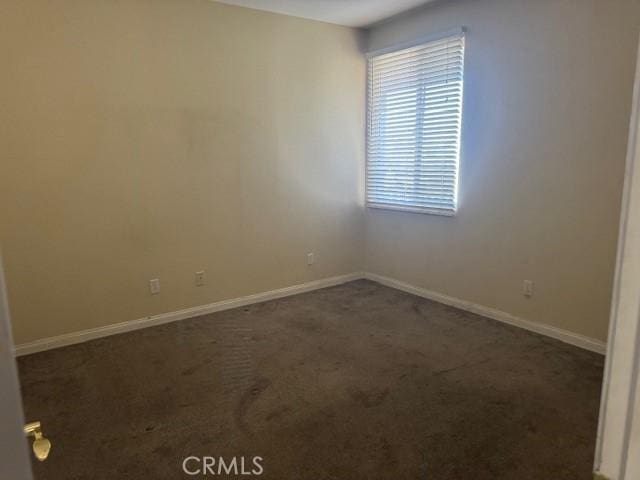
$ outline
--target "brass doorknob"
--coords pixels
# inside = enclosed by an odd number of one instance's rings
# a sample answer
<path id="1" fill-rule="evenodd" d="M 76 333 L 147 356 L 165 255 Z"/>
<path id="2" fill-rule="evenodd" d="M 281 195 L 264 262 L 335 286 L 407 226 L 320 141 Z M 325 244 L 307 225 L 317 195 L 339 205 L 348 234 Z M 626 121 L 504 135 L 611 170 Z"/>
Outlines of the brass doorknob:
<path id="1" fill-rule="evenodd" d="M 46 460 L 51 450 L 51 442 L 46 438 L 43 435 L 40 422 L 32 422 L 24 426 L 24 431 L 25 435 L 34 437 L 32 447 L 35 457 L 40 461 Z"/>

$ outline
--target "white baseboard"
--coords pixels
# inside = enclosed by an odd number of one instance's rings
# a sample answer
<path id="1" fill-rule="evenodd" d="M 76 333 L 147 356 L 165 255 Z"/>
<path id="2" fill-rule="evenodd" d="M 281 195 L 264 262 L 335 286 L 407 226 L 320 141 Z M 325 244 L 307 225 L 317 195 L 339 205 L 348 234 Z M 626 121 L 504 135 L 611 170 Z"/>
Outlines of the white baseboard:
<path id="1" fill-rule="evenodd" d="M 363 278 L 364 274 L 360 272 L 327 278 L 287 287 L 199 306 L 105 326 L 42 339 L 17 345 L 14 350 L 16 356 L 20 356 L 79 343 L 112 335 L 131 331 L 203 315 L 276 299 L 337 285 Z"/>
<path id="2" fill-rule="evenodd" d="M 543 335 L 556 339 L 575 346 L 601 354 L 606 354 L 606 344 L 602 341 L 551 326 L 523 319 L 502 311 L 421 288 L 387 277 L 367 272 L 363 274 L 365 278 L 396 289 L 480 315 Z"/>
<path id="3" fill-rule="evenodd" d="M 495 309 L 410 285 L 404 282 L 369 272 L 358 272 L 350 274 L 332 277 L 260 293 L 152 316 L 105 326 L 38 340 L 15 346 L 15 356 L 20 356 L 79 343 L 112 335 L 185 319 L 302 293 L 337 285 L 364 278 L 377 282 L 383 285 L 451 306 L 560 340 L 569 344 L 602 354 L 606 352 L 606 344 L 598 340 L 544 324 L 529 321 Z"/>

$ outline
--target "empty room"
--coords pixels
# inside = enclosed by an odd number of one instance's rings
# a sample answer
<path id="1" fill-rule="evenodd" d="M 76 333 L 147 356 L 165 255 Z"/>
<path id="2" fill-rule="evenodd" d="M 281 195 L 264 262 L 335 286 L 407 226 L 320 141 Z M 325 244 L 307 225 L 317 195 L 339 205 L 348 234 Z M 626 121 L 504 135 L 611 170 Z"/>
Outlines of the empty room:
<path id="1" fill-rule="evenodd" d="M 640 480 L 640 75 L 636 70 L 640 29 L 640 0 L 3 0 L 0 13 L 0 480 L 255 478 L 279 480 Z"/>

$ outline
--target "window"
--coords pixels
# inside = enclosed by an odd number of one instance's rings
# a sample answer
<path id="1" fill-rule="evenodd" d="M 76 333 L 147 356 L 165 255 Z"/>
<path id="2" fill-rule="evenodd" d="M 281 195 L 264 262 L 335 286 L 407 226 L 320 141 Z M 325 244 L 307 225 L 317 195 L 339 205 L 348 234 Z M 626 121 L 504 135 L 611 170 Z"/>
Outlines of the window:
<path id="1" fill-rule="evenodd" d="M 407 48 L 370 54 L 368 61 L 368 101 L 366 198 L 368 206 L 373 207 L 447 215 L 453 215 L 456 210 L 463 85 L 464 34 L 462 30 L 455 34 Z"/>

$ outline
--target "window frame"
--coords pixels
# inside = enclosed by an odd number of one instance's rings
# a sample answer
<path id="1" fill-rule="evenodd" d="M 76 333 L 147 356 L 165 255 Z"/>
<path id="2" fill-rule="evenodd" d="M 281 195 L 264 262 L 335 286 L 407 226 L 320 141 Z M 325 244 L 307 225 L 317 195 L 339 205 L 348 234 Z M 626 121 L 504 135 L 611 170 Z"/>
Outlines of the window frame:
<path id="1" fill-rule="evenodd" d="M 466 27 L 458 27 L 449 30 L 421 37 L 380 49 L 370 51 L 365 54 L 366 60 L 366 101 L 365 110 L 366 120 L 365 143 L 365 178 L 364 203 L 366 208 L 381 210 L 399 211 L 403 212 L 452 217 L 457 215 L 459 208 L 459 187 L 462 146 L 462 137 L 464 94 L 464 73 L 466 57 L 466 35 L 468 31 Z M 373 202 L 369 202 L 369 152 L 371 115 L 370 108 L 371 99 L 370 94 L 370 73 L 369 62 L 376 57 L 427 44 L 455 36 L 462 36 L 464 47 L 462 61 L 462 67 L 463 75 L 460 96 L 460 121 L 458 139 L 458 154 L 454 193 L 453 209 L 449 210 L 407 205 L 406 206 Z"/>

